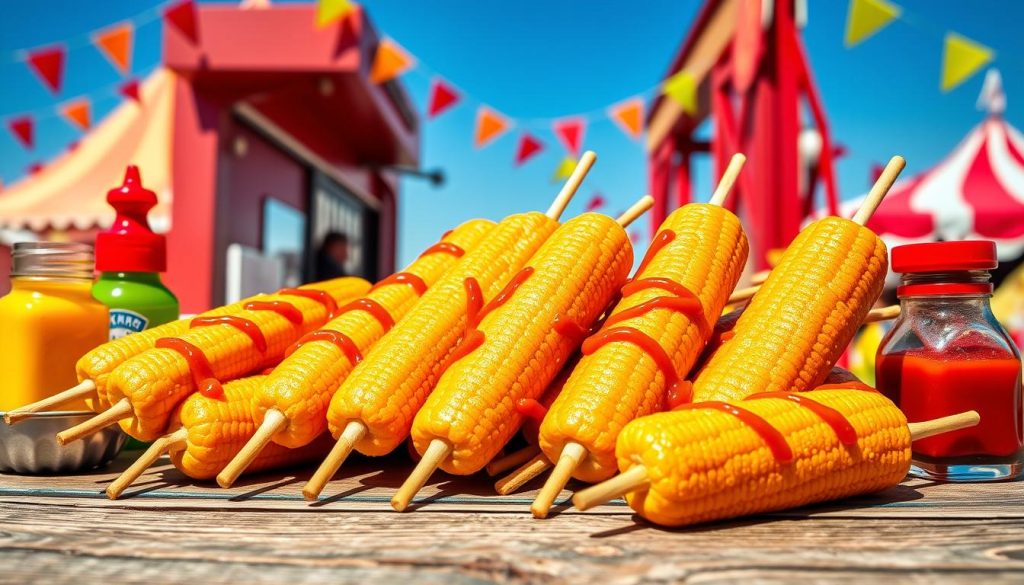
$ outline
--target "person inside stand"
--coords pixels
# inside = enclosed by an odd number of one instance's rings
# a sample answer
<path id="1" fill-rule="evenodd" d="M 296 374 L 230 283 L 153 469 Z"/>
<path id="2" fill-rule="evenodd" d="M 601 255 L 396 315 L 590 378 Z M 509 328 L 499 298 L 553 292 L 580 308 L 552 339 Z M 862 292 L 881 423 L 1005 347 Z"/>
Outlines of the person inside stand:
<path id="1" fill-rule="evenodd" d="M 348 259 L 349 245 L 347 234 L 332 230 L 325 235 L 317 253 L 315 268 L 315 279 L 319 281 L 346 276 L 345 265 Z"/>

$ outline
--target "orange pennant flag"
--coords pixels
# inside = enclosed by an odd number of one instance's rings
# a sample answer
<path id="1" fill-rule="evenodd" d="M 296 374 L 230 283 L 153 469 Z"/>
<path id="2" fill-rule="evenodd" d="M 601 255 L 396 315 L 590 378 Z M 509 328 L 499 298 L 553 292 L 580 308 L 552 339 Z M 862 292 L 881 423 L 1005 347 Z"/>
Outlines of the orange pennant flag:
<path id="1" fill-rule="evenodd" d="M 642 131 L 644 112 L 644 102 L 642 98 L 637 97 L 612 106 L 609 110 L 609 115 L 620 127 L 626 134 L 635 139 L 640 137 Z"/>
<path id="2" fill-rule="evenodd" d="M 134 27 L 132 23 L 126 22 L 98 32 L 93 37 L 93 42 L 97 47 L 112 63 L 122 74 L 128 74 L 130 70 L 133 43 Z"/>
<path id="3" fill-rule="evenodd" d="M 507 131 L 510 127 L 508 120 L 498 113 L 485 106 L 480 106 L 477 113 L 476 127 L 474 144 L 476 148 L 481 148 L 494 140 Z"/>
<path id="4" fill-rule="evenodd" d="M 83 97 L 64 104 L 60 106 L 60 112 L 65 117 L 73 124 L 80 129 L 84 131 L 88 130 L 91 126 L 91 106 L 89 98 Z"/>
<path id="5" fill-rule="evenodd" d="M 415 59 L 396 43 L 389 39 L 383 39 L 379 43 L 370 72 L 370 82 L 377 84 L 384 83 L 400 75 L 415 65 Z"/>

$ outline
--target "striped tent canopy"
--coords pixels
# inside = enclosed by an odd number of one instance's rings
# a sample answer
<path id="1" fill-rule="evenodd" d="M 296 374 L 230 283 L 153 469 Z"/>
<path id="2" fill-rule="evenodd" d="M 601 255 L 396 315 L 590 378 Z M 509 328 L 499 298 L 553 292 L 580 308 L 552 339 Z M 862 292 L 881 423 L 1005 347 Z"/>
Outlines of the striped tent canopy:
<path id="1" fill-rule="evenodd" d="M 1000 260 L 1018 259 L 1024 252 L 1024 136 L 1004 120 L 1005 100 L 998 72 L 990 70 L 979 102 L 989 111 L 986 119 L 974 128 L 944 160 L 932 168 L 896 184 L 867 225 L 891 245 L 940 240 L 987 239 L 997 241 Z M 850 217 L 860 205 L 863 196 L 843 203 L 842 210 L 843 216 Z"/>

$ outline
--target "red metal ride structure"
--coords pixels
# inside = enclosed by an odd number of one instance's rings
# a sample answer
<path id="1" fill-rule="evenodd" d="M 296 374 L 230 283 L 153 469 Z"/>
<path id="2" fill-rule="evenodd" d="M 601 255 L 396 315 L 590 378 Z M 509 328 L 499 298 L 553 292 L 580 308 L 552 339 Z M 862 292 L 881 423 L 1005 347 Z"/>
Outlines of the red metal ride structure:
<path id="1" fill-rule="evenodd" d="M 707 0 L 665 77 L 687 71 L 697 84 L 696 110 L 687 113 L 678 102 L 663 95 L 656 100 L 647 119 L 647 142 L 650 186 L 656 202 L 650 218 L 655 230 L 668 213 L 673 191 L 677 206 L 692 201 L 691 155 L 703 152 L 711 153 L 716 176 L 722 174 L 732 153 L 744 152 L 749 160 L 728 206 L 742 214 L 752 243 L 754 269 L 768 268 L 768 252 L 787 246 L 814 208 L 818 181 L 823 184 L 827 209 L 837 213 L 839 199 L 834 171 L 835 149 L 799 31 L 806 20 L 806 0 Z M 710 116 L 715 132 L 710 144 L 696 139 L 695 130 Z"/>

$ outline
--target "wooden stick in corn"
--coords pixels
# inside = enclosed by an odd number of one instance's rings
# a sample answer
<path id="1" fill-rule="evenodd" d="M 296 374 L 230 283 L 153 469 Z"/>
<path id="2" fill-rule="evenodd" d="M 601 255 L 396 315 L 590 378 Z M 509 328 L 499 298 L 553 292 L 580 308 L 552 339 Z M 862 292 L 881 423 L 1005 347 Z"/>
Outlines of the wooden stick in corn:
<path id="1" fill-rule="evenodd" d="M 261 429 L 217 477 L 218 485 L 229 488 L 270 441 L 286 447 L 296 448 L 309 444 L 327 430 L 326 413 L 333 394 L 365 353 L 414 307 L 424 293 L 457 264 L 467 250 L 472 250 L 496 225 L 488 220 L 471 220 L 446 233 L 438 243 L 430 247 L 400 273 L 379 283 L 365 296 L 350 305 L 309 339 L 300 342 L 300 346 L 271 372 L 263 386 L 255 392 L 253 398 L 255 416 L 267 430 Z"/>
<path id="2" fill-rule="evenodd" d="M 540 444 L 548 461 L 554 462 L 554 468 L 530 507 L 535 518 L 545 518 L 571 477 L 594 483 L 615 474 L 614 445 L 617 434 L 628 421 L 662 409 L 685 389 L 685 378 L 711 333 L 710 323 L 722 312 L 728 294 L 741 276 L 748 246 L 739 219 L 722 206 L 744 163 L 743 155 L 735 155 L 709 203 L 688 205 L 674 212 L 660 227 L 658 238 L 669 242 L 661 249 L 653 245 L 653 255 L 644 264 L 627 289 L 602 330 L 583 345 L 583 357 L 540 426 Z M 543 467 L 537 462 L 510 479 L 512 484 L 530 480 L 527 475 Z"/>
<path id="3" fill-rule="evenodd" d="M 526 484 L 553 467 L 550 461 L 544 453 L 539 453 L 508 475 L 495 483 L 495 491 L 500 495 L 507 495 L 516 491 Z"/>
<path id="4" fill-rule="evenodd" d="M 334 438 L 349 437 L 334 447 L 303 490 L 306 499 L 316 499 L 353 450 L 374 456 L 388 454 L 405 440 L 415 415 L 436 383 L 467 326 L 470 282 L 478 287 L 481 299 L 494 296 L 525 264 L 557 227 L 557 221 L 595 159 L 592 153 L 582 159 L 546 214 L 530 213 L 510 216 L 501 222 L 478 247 L 468 254 L 427 293 L 405 319 L 380 339 L 361 363 L 353 369 L 331 400 L 327 416 L 329 428 Z"/>
<path id="5" fill-rule="evenodd" d="M 625 494 L 629 504 L 642 516 L 660 525 L 681 526 L 795 507 L 877 491 L 898 484 L 909 470 L 911 442 L 920 438 L 976 425 L 980 419 L 974 411 L 910 425 L 892 402 L 876 392 L 851 389 L 823 389 L 801 394 L 777 393 L 753 396 L 743 401 L 696 403 L 687 410 L 659 414 L 636 420 L 623 431 L 617 451 L 622 475 L 574 495 L 573 503 L 582 510 Z"/>
<path id="6" fill-rule="evenodd" d="M 111 404 L 108 410 L 58 435 L 58 440 L 69 442 L 88 435 L 114 423 L 119 423 L 127 434 L 139 440 L 153 441 L 167 431 L 167 418 L 175 406 L 192 392 L 199 390 L 190 362 L 175 350 L 159 348 L 159 343 L 167 340 L 184 341 L 200 351 L 210 367 L 213 376 L 209 381 L 215 385 L 244 375 L 278 361 L 282 352 L 298 337 L 327 320 L 327 307 L 320 301 L 290 294 L 274 293 L 254 300 L 264 303 L 286 303 L 300 314 L 302 322 L 298 323 L 275 311 L 246 308 L 248 303 L 234 305 L 201 316 L 238 318 L 257 326 L 267 348 L 258 348 L 248 334 L 228 324 L 191 328 L 197 319 L 186 320 L 184 332 L 154 341 L 151 346 L 117 365 L 106 378 L 107 396 Z M 365 293 L 371 285 L 361 278 L 344 277 L 298 288 L 322 294 L 333 303 L 343 304 Z M 130 339 L 146 335 L 146 331 L 122 338 Z"/>
<path id="7" fill-rule="evenodd" d="M 866 224 L 895 182 L 906 165 L 905 159 L 900 156 L 893 156 L 876 180 L 861 206 L 853 218 L 853 222 L 862 226 Z"/>
<path id="8" fill-rule="evenodd" d="M 529 445 L 511 453 L 497 457 L 489 463 L 485 468 L 487 475 L 492 477 L 518 467 L 534 458 L 541 450 L 535 445 Z"/>
<path id="9" fill-rule="evenodd" d="M 12 425 L 32 417 L 40 412 L 46 411 L 75 400 L 84 399 L 95 394 L 97 389 L 96 384 L 92 379 L 86 379 L 73 387 L 36 402 L 8 411 L 4 416 L 5 424 Z"/>
<path id="10" fill-rule="evenodd" d="M 439 457 L 424 457 L 391 502 L 396 511 L 405 511 L 424 481 L 439 467 L 450 473 L 469 474 L 481 470 L 518 430 L 523 419 L 514 406 L 521 400 L 540 398 L 578 346 L 590 325 L 599 318 L 625 280 L 632 262 L 631 244 L 623 227 L 638 216 L 633 210 L 614 221 L 603 215 L 587 213 L 565 223 L 548 240 L 501 295 L 480 312 L 466 338 L 478 340 L 447 368 L 414 420 L 411 435 L 418 453 L 443 454 Z M 559 328 L 558 323 L 573 324 L 571 328 Z M 637 206 L 647 206 L 646 198 Z M 479 387 L 487 379 L 487 388 Z"/>
<path id="11" fill-rule="evenodd" d="M 180 428 L 175 431 L 157 439 L 147 448 L 145 452 L 112 482 L 108 486 L 105 492 L 109 499 L 115 500 L 119 498 L 128 487 L 132 484 L 165 453 L 174 448 L 179 448 L 185 445 L 187 438 L 187 429 Z"/>
<path id="12" fill-rule="evenodd" d="M 596 161 L 596 154 L 592 151 L 585 151 L 565 183 L 545 213 L 549 218 L 557 220 L 561 217 L 572 198 L 573 198 L 582 182 Z"/>

